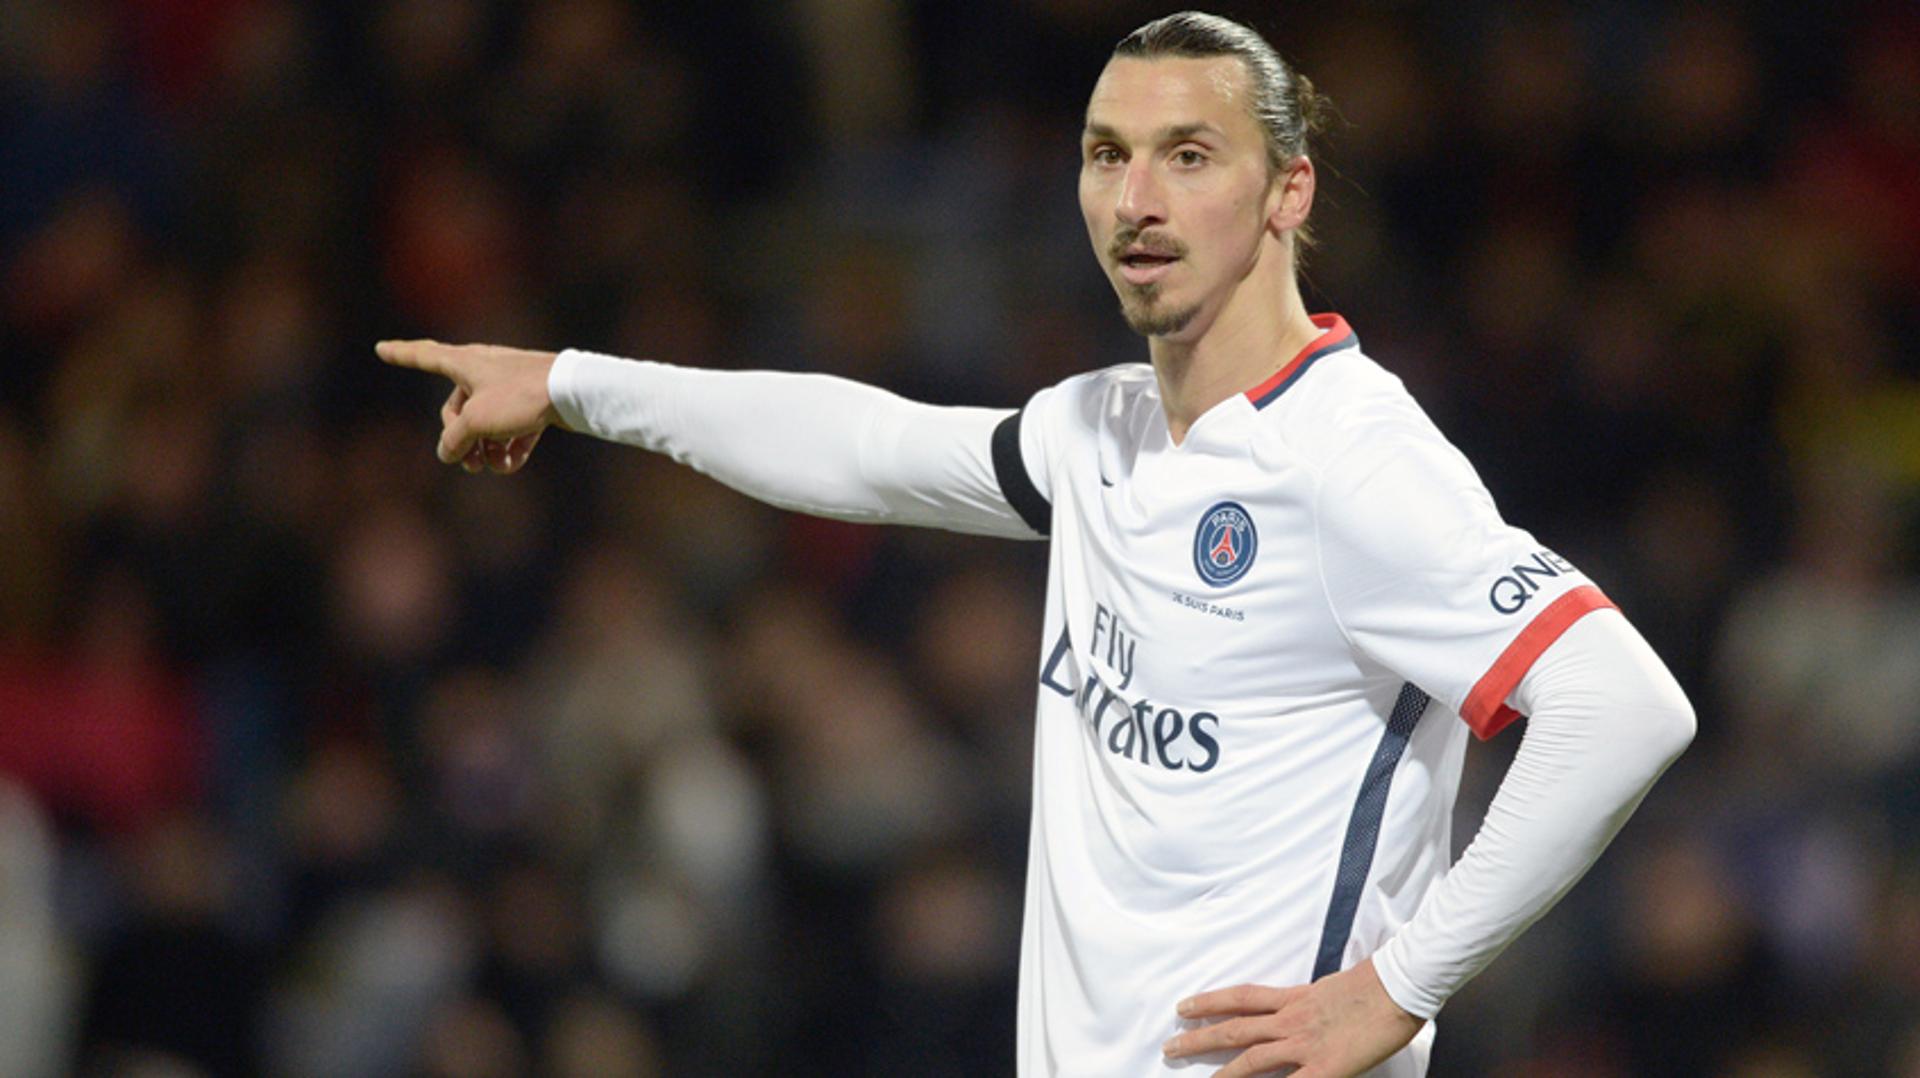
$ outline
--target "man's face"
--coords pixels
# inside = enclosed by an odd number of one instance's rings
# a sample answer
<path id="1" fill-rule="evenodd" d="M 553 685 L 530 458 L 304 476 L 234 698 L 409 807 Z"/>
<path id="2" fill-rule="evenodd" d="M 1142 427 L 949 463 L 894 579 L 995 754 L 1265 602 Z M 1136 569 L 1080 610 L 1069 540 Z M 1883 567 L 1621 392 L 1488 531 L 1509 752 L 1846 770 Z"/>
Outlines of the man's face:
<path id="1" fill-rule="evenodd" d="M 1207 323 L 1257 261 L 1270 207 L 1271 178 L 1264 135 L 1249 106 L 1249 75 L 1240 59 L 1225 56 L 1206 58 L 1116 58 L 1107 65 L 1091 96 L 1082 141 L 1081 204 L 1095 252 L 1116 290 L 1129 326 L 1145 336 L 1171 336 Z M 1205 312 L 1208 317 L 1193 328 L 1195 317 Z"/>

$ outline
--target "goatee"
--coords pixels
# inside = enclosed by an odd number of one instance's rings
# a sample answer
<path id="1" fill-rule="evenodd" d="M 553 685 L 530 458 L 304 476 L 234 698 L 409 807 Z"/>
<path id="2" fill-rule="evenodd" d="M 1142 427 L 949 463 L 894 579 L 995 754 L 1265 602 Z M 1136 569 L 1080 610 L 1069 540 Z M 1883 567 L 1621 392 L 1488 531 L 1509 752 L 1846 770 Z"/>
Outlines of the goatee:
<path id="1" fill-rule="evenodd" d="M 1122 315 L 1131 329 L 1142 336 L 1150 337 L 1174 334 L 1185 328 L 1199 312 L 1198 305 L 1180 309 L 1163 309 L 1158 306 L 1158 285 L 1149 284 L 1131 289 L 1133 297 L 1122 297 Z"/>

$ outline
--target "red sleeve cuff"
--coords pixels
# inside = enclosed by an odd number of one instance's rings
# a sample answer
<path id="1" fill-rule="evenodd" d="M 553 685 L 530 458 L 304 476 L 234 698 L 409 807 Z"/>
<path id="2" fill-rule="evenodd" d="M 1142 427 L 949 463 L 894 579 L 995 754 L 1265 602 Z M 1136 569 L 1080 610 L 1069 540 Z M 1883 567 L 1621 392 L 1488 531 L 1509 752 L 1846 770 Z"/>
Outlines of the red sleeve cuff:
<path id="1" fill-rule="evenodd" d="M 1595 610 L 1618 608 L 1594 585 L 1582 585 L 1557 598 L 1545 608 L 1513 639 L 1469 693 L 1461 709 L 1461 716 L 1480 740 L 1491 739 L 1520 715 L 1504 702 L 1539 656 L 1582 616 Z"/>

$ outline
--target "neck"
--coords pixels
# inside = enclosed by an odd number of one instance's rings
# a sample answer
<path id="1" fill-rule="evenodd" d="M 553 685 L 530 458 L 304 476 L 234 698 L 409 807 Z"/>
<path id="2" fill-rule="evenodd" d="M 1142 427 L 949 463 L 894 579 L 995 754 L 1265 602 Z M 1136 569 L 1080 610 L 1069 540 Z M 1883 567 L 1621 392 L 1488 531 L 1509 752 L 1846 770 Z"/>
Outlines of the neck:
<path id="1" fill-rule="evenodd" d="M 1292 259 L 1264 257 L 1205 324 L 1172 337 L 1150 337 L 1150 353 L 1173 443 L 1180 444 L 1197 418 L 1219 403 L 1260 383 L 1311 342 L 1320 333 L 1310 320 L 1292 273 Z M 1274 266 L 1276 271 L 1262 272 L 1261 266 Z M 1204 310 L 1195 323 L 1206 317 Z"/>

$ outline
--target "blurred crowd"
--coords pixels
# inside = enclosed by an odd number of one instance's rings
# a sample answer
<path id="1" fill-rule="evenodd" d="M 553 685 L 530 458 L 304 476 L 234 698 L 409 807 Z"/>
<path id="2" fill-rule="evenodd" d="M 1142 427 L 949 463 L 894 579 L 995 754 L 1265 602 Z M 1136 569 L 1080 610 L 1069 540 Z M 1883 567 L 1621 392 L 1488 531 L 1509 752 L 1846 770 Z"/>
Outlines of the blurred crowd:
<path id="1" fill-rule="evenodd" d="M 1002 1074 L 1010 1072 L 1043 549 L 782 516 L 644 453 L 551 433 L 521 477 L 468 476 L 434 461 L 442 384 L 376 363 L 371 342 L 391 335 L 586 348 L 705 366 L 834 371 L 929 401 L 1007 406 L 1070 372 L 1142 357 L 1089 253 L 1075 198 L 1080 110 L 1113 41 L 1167 7 L 1126 0 L 723 0 L 717 3 L 455 0 L 10 0 L 0 11 L 0 1075 Z M 1306 275 L 1311 310 L 1339 310 L 1477 464 L 1506 514 L 1592 574 L 1662 652 L 1696 701 L 1701 735 L 1584 884 L 1444 1010 L 1434 1076 L 1920 1076 L 1920 13 L 1910 4 L 1601 3 L 1222 4 L 1263 31 L 1335 101 Z M 1470 837 L 1518 734 L 1473 749 L 1455 839 Z"/>

